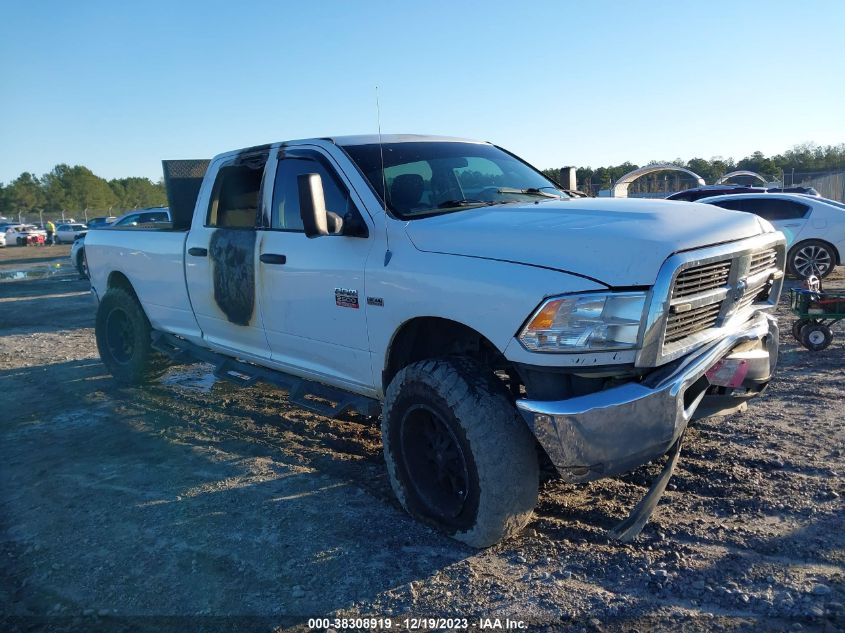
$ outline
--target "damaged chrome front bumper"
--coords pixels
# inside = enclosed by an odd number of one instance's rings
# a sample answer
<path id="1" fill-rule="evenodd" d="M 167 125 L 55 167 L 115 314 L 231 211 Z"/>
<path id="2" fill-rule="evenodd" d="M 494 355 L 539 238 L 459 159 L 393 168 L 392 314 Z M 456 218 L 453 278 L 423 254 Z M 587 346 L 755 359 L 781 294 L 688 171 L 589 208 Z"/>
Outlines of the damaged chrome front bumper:
<path id="1" fill-rule="evenodd" d="M 557 401 L 517 400 L 516 405 L 563 478 L 570 482 L 588 481 L 629 471 L 665 453 L 677 440 L 703 400 L 713 399 L 721 404 L 708 408 L 708 415 L 731 409 L 761 391 L 767 383 L 777 364 L 779 333 L 776 319 L 761 311 L 732 333 L 649 374 L 642 382 L 625 384 L 588 395 Z M 722 395 L 705 397 L 705 392 L 714 384 L 724 386 Z"/>

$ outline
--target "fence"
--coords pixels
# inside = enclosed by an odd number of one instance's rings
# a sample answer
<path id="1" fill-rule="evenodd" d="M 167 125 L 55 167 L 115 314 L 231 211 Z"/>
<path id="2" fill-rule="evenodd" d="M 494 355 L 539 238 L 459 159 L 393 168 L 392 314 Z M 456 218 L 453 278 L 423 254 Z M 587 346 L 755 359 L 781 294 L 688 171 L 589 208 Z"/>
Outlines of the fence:
<path id="1" fill-rule="evenodd" d="M 784 186 L 788 187 L 795 186 L 814 187 L 822 197 L 845 203 L 845 172 L 804 172 L 786 171 L 773 177 L 773 180 L 765 185 L 749 180 L 739 179 L 731 180 L 732 185 L 739 183 L 757 186 Z M 687 188 L 697 186 L 693 179 L 683 175 L 657 174 L 653 176 L 644 176 L 632 183 L 628 192 L 628 197 L 664 197 Z M 614 184 L 582 181 L 578 186 L 584 191 L 593 196 L 609 196 Z"/>
<path id="2" fill-rule="evenodd" d="M 842 172 L 801 178 L 796 184 L 801 186 L 812 187 L 817 190 L 822 197 L 834 200 L 841 202 L 845 202 L 845 171 Z"/>

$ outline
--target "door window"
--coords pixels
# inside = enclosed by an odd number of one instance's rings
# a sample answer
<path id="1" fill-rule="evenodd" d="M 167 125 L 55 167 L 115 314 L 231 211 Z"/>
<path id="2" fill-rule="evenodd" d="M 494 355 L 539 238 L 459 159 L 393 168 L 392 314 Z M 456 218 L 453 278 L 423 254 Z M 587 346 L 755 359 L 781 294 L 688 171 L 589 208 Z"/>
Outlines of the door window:
<path id="1" fill-rule="evenodd" d="M 162 211 L 163 212 L 153 212 L 145 213 L 141 214 L 140 223 L 147 223 L 166 222 L 168 221 L 168 217 L 167 213 Z"/>
<path id="2" fill-rule="evenodd" d="M 790 200 L 780 199 L 766 199 L 758 198 L 747 201 L 748 206 L 750 211 L 763 218 L 772 222 L 785 220 L 805 218 L 809 210 L 808 206 Z"/>
<path id="3" fill-rule="evenodd" d="M 115 226 L 127 226 L 137 224 L 140 218 L 140 214 L 132 214 L 115 223 Z"/>
<path id="4" fill-rule="evenodd" d="M 224 166 L 219 169 L 215 182 L 210 202 L 206 225 L 210 227 L 248 229 L 255 228 L 257 219 L 263 170 L 250 164 Z"/>
<path id="5" fill-rule="evenodd" d="M 754 197 L 740 199 L 721 201 L 714 204 L 723 208 L 753 213 L 769 221 L 777 221 L 806 218 L 810 207 L 794 201 L 775 198 L 770 199 Z"/>
<path id="6" fill-rule="evenodd" d="M 299 232 L 303 231 L 303 225 L 300 213 L 299 201 L 298 176 L 317 172 L 321 177 L 325 202 L 327 210 L 343 217 L 350 213 L 357 213 L 348 191 L 333 168 L 329 166 L 323 157 L 316 152 L 304 150 L 296 150 L 286 154 L 278 163 L 274 187 L 271 220 L 271 228 Z"/>

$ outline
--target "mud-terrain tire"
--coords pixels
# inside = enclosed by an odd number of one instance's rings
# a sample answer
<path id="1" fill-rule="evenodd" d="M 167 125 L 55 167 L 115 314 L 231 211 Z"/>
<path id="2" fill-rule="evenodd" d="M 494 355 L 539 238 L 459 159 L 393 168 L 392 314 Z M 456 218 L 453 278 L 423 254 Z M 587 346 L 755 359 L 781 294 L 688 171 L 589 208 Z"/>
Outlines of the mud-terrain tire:
<path id="1" fill-rule="evenodd" d="M 829 327 L 823 324 L 810 322 L 801 329 L 801 341 L 804 347 L 811 351 L 821 351 L 827 348 L 831 343 L 833 339 L 833 334 Z"/>
<path id="2" fill-rule="evenodd" d="M 535 440 L 513 405 L 503 384 L 486 368 L 469 358 L 450 357 L 413 363 L 398 372 L 387 389 L 382 420 L 382 433 L 385 461 L 394 493 L 407 512 L 417 519 L 472 547 L 487 547 L 520 531 L 529 521 L 537 501 L 539 473 Z"/>
<path id="3" fill-rule="evenodd" d="M 825 278 L 832 273 L 836 265 L 836 253 L 832 246 L 823 241 L 810 239 L 800 242 L 791 248 L 787 257 L 787 269 L 790 274 L 800 279 L 805 279 L 812 275 L 816 275 L 820 279 Z"/>
<path id="4" fill-rule="evenodd" d="M 158 377 L 166 366 L 162 356 L 153 350 L 151 343 L 151 326 L 136 297 L 121 288 L 111 288 L 106 293 L 99 305 L 96 317 L 96 342 L 102 360 L 115 379 L 123 385 L 139 385 Z"/>

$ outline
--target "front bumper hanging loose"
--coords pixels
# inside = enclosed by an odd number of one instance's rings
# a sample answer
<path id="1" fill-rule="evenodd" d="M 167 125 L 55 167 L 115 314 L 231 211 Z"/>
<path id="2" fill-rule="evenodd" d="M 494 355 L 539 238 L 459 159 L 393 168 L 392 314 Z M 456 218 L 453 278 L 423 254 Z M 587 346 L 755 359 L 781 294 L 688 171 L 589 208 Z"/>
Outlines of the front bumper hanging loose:
<path id="1" fill-rule="evenodd" d="M 657 370 L 638 383 L 632 382 L 591 394 L 558 401 L 517 400 L 516 405 L 534 434 L 563 478 L 571 482 L 588 481 L 629 471 L 667 452 L 678 441 L 711 384 L 747 387 L 736 391 L 737 396 L 720 396 L 711 398 L 732 400 L 735 406 L 762 390 L 776 367 L 779 335 L 776 319 L 761 311 L 734 331 L 679 360 Z M 729 408 L 720 404 L 720 410 Z"/>

